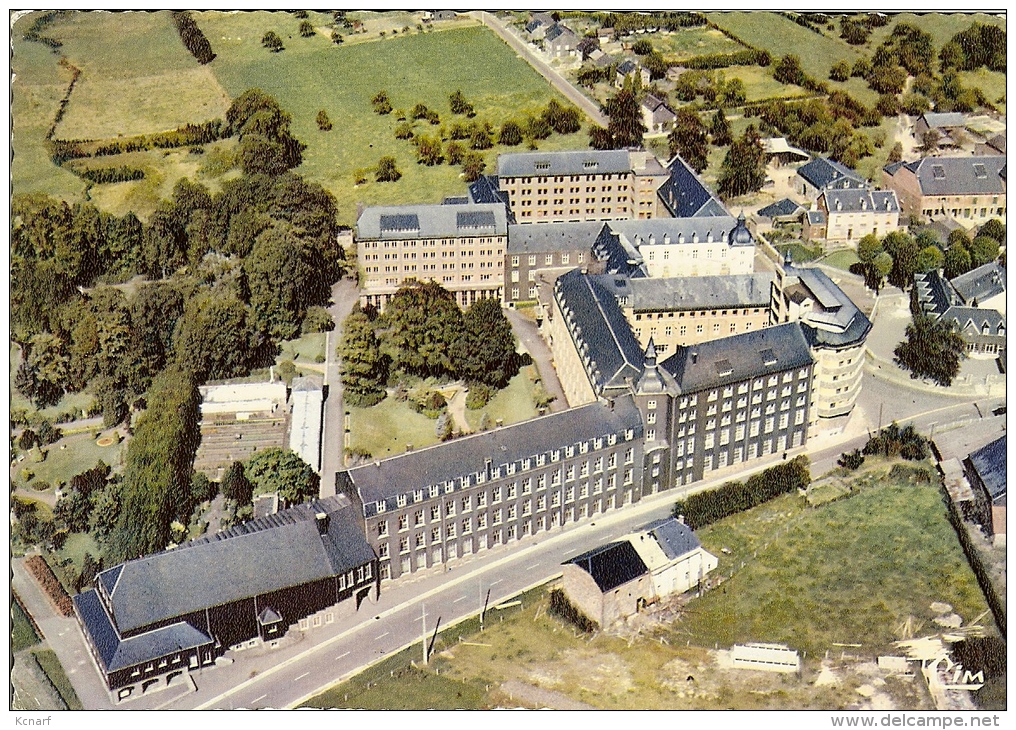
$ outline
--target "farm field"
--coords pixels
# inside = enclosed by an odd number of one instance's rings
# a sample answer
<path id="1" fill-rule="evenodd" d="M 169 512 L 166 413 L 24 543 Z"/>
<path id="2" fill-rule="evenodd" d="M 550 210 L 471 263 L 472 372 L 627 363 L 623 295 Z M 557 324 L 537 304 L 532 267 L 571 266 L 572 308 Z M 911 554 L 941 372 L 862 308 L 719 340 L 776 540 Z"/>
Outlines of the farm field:
<path id="1" fill-rule="evenodd" d="M 336 46 L 320 35 L 302 39 L 296 32 L 296 22 L 289 14 L 263 12 L 232 14 L 212 11 L 194 14 L 219 57 L 210 64 L 223 86 L 234 97 L 254 85 L 275 96 L 293 118 L 293 133 L 307 145 L 299 173 L 323 185 L 337 197 L 340 223 L 352 226 L 358 201 L 368 205 L 440 201 L 445 195 L 462 194 L 466 186 L 457 167 L 442 165 L 429 168 L 418 164 L 410 142 L 395 139 L 396 113 L 380 116 L 372 112 L 370 100 L 381 88 L 387 90 L 394 108 L 407 110 L 420 101 L 440 113 L 443 125 L 451 121 L 447 96 L 459 88 L 476 108 L 477 120 L 489 120 L 496 128 L 510 116 L 517 118 L 539 111 L 552 97 L 563 101 L 544 80 L 490 31 L 481 27 L 414 33 L 363 44 Z M 395 183 L 368 182 L 355 187 L 354 171 L 375 166 L 382 155 L 394 155 L 403 178 Z M 539 143 L 542 150 L 586 148 L 587 136 L 581 132 L 566 136 L 555 135 Z M 272 28 L 283 38 L 286 50 L 272 54 L 259 44 L 263 33 Z M 330 132 L 319 131 L 314 117 L 324 108 L 334 126 Z M 499 146 L 484 153 L 489 171 L 493 169 Z M 461 63 L 461 51 L 468 46 L 470 63 Z"/>
<path id="2" fill-rule="evenodd" d="M 1007 23 L 1004 15 L 991 15 L 983 13 L 924 13 L 917 15 L 910 13 L 901 13 L 893 17 L 893 22 L 882 28 L 874 29 L 868 43 L 874 50 L 891 32 L 897 23 L 908 23 L 917 26 L 931 35 L 936 49 L 949 41 L 956 34 L 969 28 L 973 23 L 990 24 L 1005 28 Z"/>
<path id="3" fill-rule="evenodd" d="M 679 60 L 695 56 L 719 53 L 733 53 L 743 49 L 741 45 L 731 39 L 718 30 L 707 27 L 680 28 L 674 31 L 651 34 L 647 36 L 652 42 L 654 49 L 662 53 L 667 60 Z"/>

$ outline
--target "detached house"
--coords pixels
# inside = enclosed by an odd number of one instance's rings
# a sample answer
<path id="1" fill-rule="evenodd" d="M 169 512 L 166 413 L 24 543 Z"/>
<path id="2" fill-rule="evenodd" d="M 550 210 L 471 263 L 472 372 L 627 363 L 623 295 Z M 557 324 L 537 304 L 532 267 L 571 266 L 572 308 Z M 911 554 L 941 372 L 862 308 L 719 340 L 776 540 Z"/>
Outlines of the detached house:
<path id="1" fill-rule="evenodd" d="M 669 108 L 665 102 L 650 94 L 646 94 L 641 103 L 644 124 L 649 135 L 667 134 L 672 130 L 676 119 L 676 114 Z"/>
<path id="2" fill-rule="evenodd" d="M 880 237 L 900 228 L 900 204 L 894 191 L 875 191 L 866 189 L 833 189 L 824 191 L 819 195 L 816 208 L 824 214 L 826 224 L 824 237 L 827 242 L 838 242 L 852 244 L 870 233 Z M 814 237 L 815 230 L 809 231 Z"/>
<path id="3" fill-rule="evenodd" d="M 641 66 L 636 62 L 630 59 L 626 59 L 619 64 L 616 69 L 615 85 L 618 89 L 623 88 L 625 82 L 628 77 L 637 77 L 640 81 L 643 87 L 648 86 L 651 80 L 651 74 L 649 70 Z"/>
<path id="4" fill-rule="evenodd" d="M 553 58 L 566 58 L 576 56 L 579 42 L 579 37 L 567 27 L 559 23 L 555 23 L 546 33 L 543 40 L 545 52 Z"/>

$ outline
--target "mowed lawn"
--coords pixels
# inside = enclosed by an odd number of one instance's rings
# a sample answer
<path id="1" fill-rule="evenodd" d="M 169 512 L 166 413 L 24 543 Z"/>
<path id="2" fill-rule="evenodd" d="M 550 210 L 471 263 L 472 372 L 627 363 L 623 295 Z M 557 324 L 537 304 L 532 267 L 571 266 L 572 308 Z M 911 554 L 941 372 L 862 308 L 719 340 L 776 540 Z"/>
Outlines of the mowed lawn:
<path id="1" fill-rule="evenodd" d="M 381 88 L 387 90 L 394 108 L 408 110 L 420 102 L 439 112 L 442 126 L 417 125 L 431 135 L 454 120 L 448 106 L 448 96 L 459 88 L 476 108 L 477 119 L 490 121 L 497 129 L 505 119 L 538 112 L 557 92 L 487 28 L 477 27 L 395 36 L 373 42 L 337 47 L 321 34 L 302 39 L 296 31 L 296 22 L 289 14 L 264 12 L 232 14 L 212 11 L 194 14 L 218 56 L 210 65 L 226 90 L 234 97 L 253 86 L 276 96 L 293 118 L 292 131 L 308 146 L 297 172 L 329 189 L 337 197 L 340 223 L 355 224 L 356 205 L 440 202 L 444 196 L 464 193 L 466 186 L 459 166 L 418 166 L 414 149 L 408 141 L 395 139 L 396 114 L 380 116 L 372 112 L 370 100 Z M 355 188 L 354 171 L 374 167 L 383 155 L 394 155 L 403 178 L 395 183 L 376 183 L 370 174 L 368 183 Z M 555 135 L 539 144 L 541 149 L 586 148 L 588 139 L 584 131 L 566 136 Z M 260 39 L 271 28 L 284 40 L 285 51 L 272 54 L 261 46 Z M 314 121 L 318 112 L 324 109 L 333 123 L 332 131 L 321 132 Z M 497 153 L 505 148 L 496 147 L 483 153 L 489 170 L 493 171 Z"/>
<path id="2" fill-rule="evenodd" d="M 370 408 L 349 407 L 350 447 L 354 449 L 363 449 L 369 452 L 374 459 L 382 459 L 404 453 L 408 443 L 416 450 L 438 443 L 436 432 L 436 421 L 412 410 L 406 402 L 400 402 L 389 396 L 384 401 Z"/>
<path id="3" fill-rule="evenodd" d="M 803 497 L 790 495 L 697 531 L 704 547 L 721 559 L 717 573 L 735 576 L 691 604 L 682 621 L 673 628 L 678 637 L 702 645 L 726 646 L 743 641 L 784 642 L 813 656 L 830 648 L 835 643 L 862 644 L 860 651 L 869 656 L 887 649 L 899 637 L 895 630 L 910 617 L 931 631 L 931 602 L 947 602 L 968 623 L 988 609 L 946 514 L 937 484 L 886 478 L 884 472 L 867 478 L 861 490 L 851 497 L 816 508 L 807 508 Z"/>
<path id="4" fill-rule="evenodd" d="M 482 414 L 486 411 L 490 420 L 490 427 L 494 427 L 498 419 L 502 420 L 504 426 L 535 418 L 537 413 L 533 400 L 534 383 L 527 371 L 535 366 L 527 366 L 509 382 L 505 388 L 497 392 L 484 408 L 475 410 L 466 409 L 467 424 L 475 431 L 479 430 Z"/>
<path id="5" fill-rule="evenodd" d="M 60 53 L 82 71 L 55 136 L 59 139 L 96 139 L 156 132 L 222 117 L 229 105 L 230 98 L 218 83 L 210 66 L 201 66 L 185 48 L 168 11 L 155 12 L 73 12 L 62 16 L 47 28 L 45 33 L 63 42 Z"/>

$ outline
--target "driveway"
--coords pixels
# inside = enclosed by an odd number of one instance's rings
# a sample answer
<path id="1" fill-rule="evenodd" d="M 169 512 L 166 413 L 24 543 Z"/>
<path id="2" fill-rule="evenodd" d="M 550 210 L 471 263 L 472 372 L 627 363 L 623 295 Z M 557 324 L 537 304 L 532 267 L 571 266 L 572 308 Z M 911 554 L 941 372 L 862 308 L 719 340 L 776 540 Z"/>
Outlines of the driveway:
<path id="1" fill-rule="evenodd" d="M 322 463 L 320 493 L 321 498 L 335 495 L 335 473 L 344 467 L 344 433 L 345 423 L 339 360 L 335 351 L 341 339 L 343 323 L 358 300 L 359 292 L 355 281 L 343 277 L 332 288 L 332 303 L 328 310 L 335 322 L 335 329 L 326 334 L 325 384 L 328 390 L 322 427 Z"/>
<path id="2" fill-rule="evenodd" d="M 549 407 L 552 412 L 565 411 L 569 406 L 556 372 L 552 354 L 547 344 L 540 333 L 536 323 L 528 319 L 515 309 L 505 309 L 506 314 L 518 339 L 525 351 L 529 353 L 538 370 L 544 387 L 549 394 L 555 397 Z"/>

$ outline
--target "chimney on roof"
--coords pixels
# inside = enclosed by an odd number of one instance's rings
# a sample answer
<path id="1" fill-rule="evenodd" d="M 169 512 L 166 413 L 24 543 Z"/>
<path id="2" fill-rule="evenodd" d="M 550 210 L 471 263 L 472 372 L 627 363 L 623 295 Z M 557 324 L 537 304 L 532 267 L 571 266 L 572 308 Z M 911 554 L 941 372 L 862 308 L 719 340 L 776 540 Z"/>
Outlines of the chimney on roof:
<path id="1" fill-rule="evenodd" d="M 867 209 L 867 201 L 862 195 L 861 200 L 861 207 L 862 211 Z"/>
<path id="2" fill-rule="evenodd" d="M 683 514 L 679 514 L 677 517 L 678 522 L 682 524 L 686 523 L 685 522 L 685 518 Z"/>
<path id="3" fill-rule="evenodd" d="M 697 362 L 697 350 L 693 349 L 691 352 L 691 360 L 692 364 L 698 363 Z"/>
<path id="4" fill-rule="evenodd" d="M 835 208 L 838 212 L 842 210 L 842 204 L 841 200 L 837 199 L 835 204 Z"/>
<path id="5" fill-rule="evenodd" d="M 314 515 L 318 533 L 321 535 L 327 534 L 330 520 L 329 515 L 324 512 L 319 512 Z"/>

